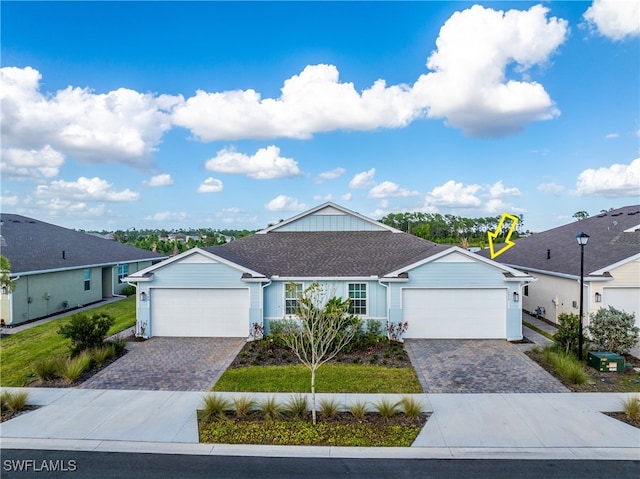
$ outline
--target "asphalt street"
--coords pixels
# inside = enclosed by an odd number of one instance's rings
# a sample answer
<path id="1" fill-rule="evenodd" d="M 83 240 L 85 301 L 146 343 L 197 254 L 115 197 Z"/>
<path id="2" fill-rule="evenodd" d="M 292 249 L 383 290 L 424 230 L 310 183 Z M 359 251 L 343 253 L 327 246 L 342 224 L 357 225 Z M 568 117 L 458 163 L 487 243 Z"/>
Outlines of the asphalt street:
<path id="1" fill-rule="evenodd" d="M 453 479 L 488 478 L 495 479 L 544 478 L 581 479 L 598 478 L 635 479 L 640 477 L 640 461 L 539 460 L 411 459 L 282 458 L 259 457 L 176 455 L 69 451 L 2 449 L 2 478 L 73 478 L 104 479 L 133 477 L 142 479 L 173 478 L 189 479 L 194 478 L 238 479 L 259 477 L 265 479 L 290 478 L 318 479 L 343 477 L 368 479 L 381 478 L 442 478 Z"/>

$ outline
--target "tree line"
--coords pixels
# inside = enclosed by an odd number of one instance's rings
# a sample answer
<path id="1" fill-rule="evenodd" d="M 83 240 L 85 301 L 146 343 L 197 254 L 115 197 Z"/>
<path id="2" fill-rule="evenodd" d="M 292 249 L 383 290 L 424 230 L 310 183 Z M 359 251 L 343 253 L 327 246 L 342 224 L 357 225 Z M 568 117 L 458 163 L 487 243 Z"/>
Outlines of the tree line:
<path id="1" fill-rule="evenodd" d="M 474 218 L 470 218 L 449 214 L 414 212 L 406 212 L 404 213 L 391 213 L 378 220 L 382 223 L 432 242 L 450 244 L 463 244 L 467 246 L 476 246 L 485 247 L 488 241 L 487 232 L 495 232 L 502 215 Z M 522 229 L 524 221 L 523 215 L 518 215 L 519 220 L 516 229 L 513 233 L 511 239 L 516 239 L 524 234 Z M 507 221 L 503 225 L 497 239 L 498 243 L 504 240 L 512 224 Z"/>

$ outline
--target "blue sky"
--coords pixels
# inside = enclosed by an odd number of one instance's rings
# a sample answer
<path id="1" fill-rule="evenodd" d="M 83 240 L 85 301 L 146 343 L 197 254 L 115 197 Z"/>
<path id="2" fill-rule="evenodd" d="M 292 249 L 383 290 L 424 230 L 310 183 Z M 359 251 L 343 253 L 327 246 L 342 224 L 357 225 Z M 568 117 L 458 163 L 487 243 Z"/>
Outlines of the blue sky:
<path id="1" fill-rule="evenodd" d="M 524 229 L 543 230 L 571 221 L 571 215 L 580 209 L 595 214 L 604 209 L 637 203 L 640 196 L 640 1 L 605 1 L 587 2 L 221 2 L 1 2 L 2 209 L 72 228 L 101 229 L 210 227 L 259 229 L 329 200 L 376 219 L 392 212 L 420 211 L 471 216 L 524 215 Z"/>

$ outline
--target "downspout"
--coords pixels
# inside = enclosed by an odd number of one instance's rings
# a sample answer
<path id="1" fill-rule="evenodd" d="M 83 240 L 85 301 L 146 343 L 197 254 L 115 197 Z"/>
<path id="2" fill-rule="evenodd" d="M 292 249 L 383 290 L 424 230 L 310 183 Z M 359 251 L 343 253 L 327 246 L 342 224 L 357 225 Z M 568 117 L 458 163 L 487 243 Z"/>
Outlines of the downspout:
<path id="1" fill-rule="evenodd" d="M 378 284 L 384 287 L 385 287 L 386 291 L 387 300 L 386 301 L 387 308 L 385 309 L 387 310 L 386 317 L 387 315 L 386 322 L 386 328 L 384 328 L 388 331 L 389 324 L 390 318 L 391 302 L 389 286 L 390 285 L 382 283 L 382 279 L 378 279 Z"/>
<path id="2" fill-rule="evenodd" d="M 264 334 L 266 334 L 268 328 L 265 328 L 265 322 L 264 301 L 264 289 L 270 285 L 272 284 L 272 280 L 270 278 L 266 283 L 261 286 L 261 291 L 260 289 L 261 295 L 260 301 L 261 311 L 261 319 L 262 321 Z"/>

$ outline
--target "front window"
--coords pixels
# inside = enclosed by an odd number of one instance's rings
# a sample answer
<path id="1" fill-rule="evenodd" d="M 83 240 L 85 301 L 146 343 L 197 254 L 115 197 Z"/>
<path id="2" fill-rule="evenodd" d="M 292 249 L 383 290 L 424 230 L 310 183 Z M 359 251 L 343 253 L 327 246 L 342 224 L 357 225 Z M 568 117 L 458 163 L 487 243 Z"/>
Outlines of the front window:
<path id="1" fill-rule="evenodd" d="M 84 290 L 86 291 L 90 291 L 91 289 L 91 269 L 84 269 Z"/>
<path id="2" fill-rule="evenodd" d="M 348 296 L 351 301 L 350 310 L 351 314 L 363 316 L 367 315 L 367 298 L 366 283 L 353 283 L 348 285 Z"/>
<path id="3" fill-rule="evenodd" d="M 298 308 L 298 299 L 302 296 L 303 288 L 302 283 L 287 283 L 285 290 L 285 315 L 293 315 L 297 314 Z"/>
<path id="4" fill-rule="evenodd" d="M 129 271 L 128 264 L 121 264 L 123 265 L 118 265 L 118 282 L 119 284 L 124 282 L 124 278 L 128 276 Z"/>

